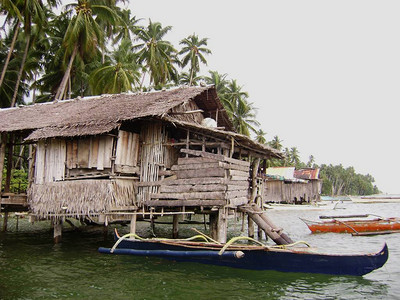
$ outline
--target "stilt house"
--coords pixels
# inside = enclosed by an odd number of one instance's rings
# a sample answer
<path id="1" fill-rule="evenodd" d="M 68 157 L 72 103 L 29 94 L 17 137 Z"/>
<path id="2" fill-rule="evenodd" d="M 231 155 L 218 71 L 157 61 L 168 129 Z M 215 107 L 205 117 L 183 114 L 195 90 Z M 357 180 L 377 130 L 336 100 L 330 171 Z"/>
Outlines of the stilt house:
<path id="1" fill-rule="evenodd" d="M 13 145 L 29 145 L 29 183 L 26 195 L 31 213 L 39 218 L 92 218 L 107 223 L 126 217 L 132 218 L 133 228 L 137 217 L 152 218 L 159 215 L 197 213 L 210 214 L 211 234 L 222 242 L 226 236 L 226 214 L 228 209 L 235 209 L 254 200 L 257 194 L 257 173 L 260 159 L 281 158 L 280 152 L 255 142 L 243 135 L 234 132 L 232 124 L 217 96 L 215 87 L 184 87 L 163 91 L 144 93 L 95 96 L 0 110 L 0 170 L 4 169 L 4 157 L 8 158 L 5 192 L 10 181 L 12 165 Z M 177 223 L 178 218 L 174 217 L 173 223 Z"/>
<path id="2" fill-rule="evenodd" d="M 314 203 L 320 201 L 322 182 L 319 178 L 319 169 L 315 169 L 309 168 L 305 169 L 295 170 L 295 167 L 274 167 L 266 169 L 266 175 L 264 199 L 265 202 L 286 203 L 291 204 Z"/>

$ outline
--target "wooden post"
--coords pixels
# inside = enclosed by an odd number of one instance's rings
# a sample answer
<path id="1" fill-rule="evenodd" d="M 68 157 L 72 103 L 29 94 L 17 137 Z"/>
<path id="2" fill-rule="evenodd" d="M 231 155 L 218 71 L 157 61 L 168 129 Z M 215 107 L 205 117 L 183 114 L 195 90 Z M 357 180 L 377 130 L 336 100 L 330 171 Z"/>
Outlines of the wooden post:
<path id="1" fill-rule="evenodd" d="M 251 194 L 250 203 L 254 203 L 257 195 L 257 176 L 260 160 L 260 158 L 258 158 L 254 160 L 252 166 L 252 172 L 251 185 L 252 189 Z"/>
<path id="2" fill-rule="evenodd" d="M 218 212 L 210 214 L 210 236 L 215 240 L 216 240 L 221 243 L 225 243 L 227 239 L 227 217 L 224 208 L 220 208 L 219 207 Z"/>
<path id="3" fill-rule="evenodd" d="M 133 214 L 131 218 L 130 227 L 130 233 L 132 234 L 136 234 L 136 230 L 137 216 L 136 214 Z"/>
<path id="4" fill-rule="evenodd" d="M 8 215 L 8 211 L 5 211 L 4 213 L 3 224 L 2 231 L 5 232 L 7 231 Z"/>
<path id="5" fill-rule="evenodd" d="M 256 226 L 258 227 L 258 238 L 260 241 L 263 237 L 263 231 L 261 227 L 260 226 Z"/>
<path id="6" fill-rule="evenodd" d="M 4 192 L 10 192 L 11 179 L 11 175 L 13 158 L 13 135 L 10 134 L 9 139 L 8 147 L 7 166 L 6 180 L 4 190 Z"/>
<path id="7" fill-rule="evenodd" d="M 53 237 L 55 245 L 56 244 L 60 243 L 62 239 L 62 220 L 60 219 L 54 219 L 53 222 L 54 232 Z"/>
<path id="8" fill-rule="evenodd" d="M 173 215 L 173 231 L 172 238 L 176 239 L 177 237 L 178 239 L 179 231 L 179 227 L 178 229 L 179 223 L 179 215 Z"/>
<path id="9" fill-rule="evenodd" d="M 5 156 L 5 151 L 6 147 L 7 137 L 6 133 L 1 133 L 0 140 L 0 193 L 1 195 L 1 190 L 2 184 L 1 186 L 2 181 L 4 164 Z"/>
<path id="10" fill-rule="evenodd" d="M 254 223 L 252 219 L 248 216 L 248 236 L 252 238 L 254 238 Z"/>

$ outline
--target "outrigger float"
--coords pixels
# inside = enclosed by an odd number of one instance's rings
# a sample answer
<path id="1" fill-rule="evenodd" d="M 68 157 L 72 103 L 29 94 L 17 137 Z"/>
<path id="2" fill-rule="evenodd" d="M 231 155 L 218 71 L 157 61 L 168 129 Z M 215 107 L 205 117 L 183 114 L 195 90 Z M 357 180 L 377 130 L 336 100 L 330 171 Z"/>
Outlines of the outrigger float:
<path id="1" fill-rule="evenodd" d="M 128 234 L 120 237 L 115 230 L 116 244 L 111 248 L 100 247 L 98 251 L 105 254 L 126 255 L 155 257 L 182 262 L 193 262 L 244 269 L 257 270 L 270 270 L 288 272 L 317 273 L 335 275 L 348 275 L 361 276 L 371 272 L 381 267 L 386 263 L 389 253 L 386 243 L 380 251 L 375 253 L 343 255 L 318 253 L 311 249 L 307 243 L 299 242 L 289 245 L 268 246 L 248 237 L 237 237 L 224 244 L 220 243 L 201 233 L 194 237 L 186 240 L 166 239 L 143 239 L 134 234 Z M 256 245 L 239 244 L 235 242 L 242 239 L 254 241 Z M 193 241 L 200 238 L 204 241 L 199 242 Z M 306 244 L 300 247 L 301 243 Z"/>

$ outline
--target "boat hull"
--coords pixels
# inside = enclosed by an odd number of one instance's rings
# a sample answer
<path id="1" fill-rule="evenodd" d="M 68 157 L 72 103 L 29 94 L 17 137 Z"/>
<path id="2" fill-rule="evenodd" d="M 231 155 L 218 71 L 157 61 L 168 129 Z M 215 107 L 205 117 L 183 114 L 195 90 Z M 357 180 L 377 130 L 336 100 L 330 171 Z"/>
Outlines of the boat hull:
<path id="1" fill-rule="evenodd" d="M 341 233 L 352 233 L 367 232 L 371 232 L 400 231 L 400 223 L 398 219 L 392 218 L 393 219 L 377 220 L 368 220 L 346 221 L 342 221 L 334 220 L 326 222 L 316 222 L 304 221 L 310 230 L 314 233 L 324 233 L 328 232 Z"/>
<path id="2" fill-rule="evenodd" d="M 110 248 L 99 248 L 99 253 L 141 256 L 154 256 L 175 261 L 192 262 L 245 269 L 256 270 L 271 270 L 287 272 L 315 273 L 337 275 L 352 275 L 359 276 L 364 275 L 383 266 L 388 258 L 388 249 L 386 243 L 382 250 L 376 253 L 364 255 L 342 255 L 320 254 L 312 253 L 301 248 L 294 250 L 277 249 L 264 247 L 239 247 L 219 254 L 221 245 L 204 246 L 182 245 L 178 245 L 171 243 L 142 241 L 138 240 L 123 240 L 112 252 Z"/>

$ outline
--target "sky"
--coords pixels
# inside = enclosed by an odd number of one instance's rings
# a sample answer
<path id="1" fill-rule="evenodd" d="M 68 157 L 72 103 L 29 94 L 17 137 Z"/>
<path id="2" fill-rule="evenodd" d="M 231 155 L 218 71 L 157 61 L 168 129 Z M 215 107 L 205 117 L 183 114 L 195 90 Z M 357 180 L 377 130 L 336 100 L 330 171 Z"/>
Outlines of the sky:
<path id="1" fill-rule="evenodd" d="M 314 156 L 317 164 L 341 164 L 345 167 L 354 166 L 356 173 L 372 175 L 378 188 L 385 193 L 400 194 L 399 175 L 400 163 L 399 154 L 400 144 L 398 131 L 399 127 L 400 65 L 400 19 L 398 15 L 400 8 L 400 1 L 340 0 L 273 1 L 267 0 L 231 1 L 223 0 L 211 1 L 157 0 L 138 1 L 130 0 L 128 7 L 137 18 L 143 18 L 140 25 L 148 25 L 148 19 L 173 28 L 165 37 L 178 49 L 180 40 L 194 33 L 201 38 L 208 38 L 208 47 L 213 53 L 207 57 L 208 65 L 200 67 L 206 75 L 209 69 L 227 75 L 229 79 L 236 79 L 242 90 L 249 92 L 249 100 L 257 109 L 257 117 L 268 141 L 277 134 L 285 148 L 297 147 L 304 162 L 308 161 L 310 155 Z"/>

